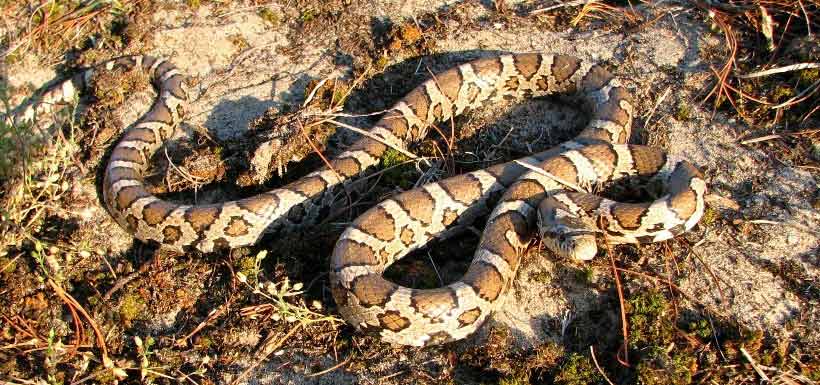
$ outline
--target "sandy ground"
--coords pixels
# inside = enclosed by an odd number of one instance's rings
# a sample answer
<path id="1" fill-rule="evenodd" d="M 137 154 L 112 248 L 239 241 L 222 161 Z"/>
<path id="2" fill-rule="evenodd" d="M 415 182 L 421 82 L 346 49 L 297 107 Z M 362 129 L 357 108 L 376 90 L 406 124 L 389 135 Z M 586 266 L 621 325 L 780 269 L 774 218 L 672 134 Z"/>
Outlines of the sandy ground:
<path id="1" fill-rule="evenodd" d="M 692 249 L 676 267 L 679 287 L 707 308 L 736 320 L 742 325 L 780 335 L 789 334 L 789 323 L 800 322 L 815 330 L 819 323 L 817 297 L 793 288 L 775 268 L 787 262 L 801 266 L 815 286 L 819 276 L 820 213 L 812 207 L 817 181 L 808 171 L 775 162 L 763 151 L 738 143 L 748 128 L 699 103 L 709 82 L 709 70 L 699 53 L 722 44 L 721 40 L 701 30 L 702 24 L 680 9 L 669 7 L 666 16 L 647 28 L 628 34 L 603 30 L 546 32 L 534 25 L 496 23 L 487 19 L 489 8 L 477 2 L 462 7 L 467 19 L 445 21 L 447 36 L 436 42 L 437 59 L 392 57 L 390 65 L 410 60 L 439 70 L 464 60 L 504 52 L 546 51 L 570 54 L 606 64 L 624 79 L 638 101 L 638 114 L 633 141 L 653 144 L 690 159 L 705 171 L 713 197 L 710 206 L 718 219 L 685 236 Z M 164 10 L 153 17 L 159 27 L 153 38 L 153 54 L 170 57 L 183 72 L 197 79 L 189 122 L 191 127 L 201 126 L 217 138 L 228 139 L 246 131 L 249 123 L 268 109 L 299 101 L 308 80 L 350 75 L 351 68 L 334 60 L 334 43 L 340 30 L 328 29 L 327 34 L 315 35 L 293 57 L 277 53 L 290 45 L 285 25 L 273 28 L 252 11 L 238 11 L 214 20 L 205 6 L 194 16 Z M 567 262 L 546 254 L 529 258 L 523 266 L 504 307 L 490 322 L 509 326 L 521 346 L 534 346 L 547 341 L 561 341 L 565 333 L 583 333 L 583 328 L 570 322 L 579 315 L 590 310 L 611 287 L 577 284 L 566 271 Z M 515 106 L 500 125 L 522 133 L 570 129 L 582 118 L 559 107 L 544 109 L 542 100 Z M 251 383 L 377 383 L 376 379 L 337 372 L 329 377 L 309 378 L 297 369 L 278 370 L 282 363 L 274 356 Z M 443 6 L 449 2 L 429 1 L 389 2 L 377 2 L 365 16 L 399 21 Z M 131 246 L 131 238 L 112 222 L 102 208 L 89 208 L 88 223 L 101 222 L 114 254 Z M 40 84 L 54 76 L 53 72 L 27 60 L 8 70 L 11 85 Z M 652 256 L 642 263 L 664 272 L 660 247 L 646 246 Z M 606 260 L 594 263 L 593 283 L 609 274 Z M 152 324 L 157 329 L 170 326 L 176 313 L 172 312 Z M 674 117 L 682 103 L 692 108 L 688 119 L 679 120 Z M 140 112 L 140 102 L 123 113 L 127 118 Z M 238 36 L 248 44 L 241 54 L 235 43 Z M 422 69 L 410 82 L 421 82 L 427 75 Z M 329 353 L 321 366 L 330 367 L 336 362 Z M 83 187 L 90 198 L 96 192 L 93 183 Z M 724 229 L 729 224 L 744 229 L 740 233 Z M 548 135 L 532 145 L 544 148 Z M 495 110 L 477 119 L 494 119 Z M 562 121 L 549 121 L 558 114 L 565 115 Z M 150 93 L 135 99 L 149 102 Z M 489 329 L 485 326 L 476 341 Z M 818 343 L 816 335 L 806 337 Z M 372 373 L 385 372 L 373 367 Z"/>

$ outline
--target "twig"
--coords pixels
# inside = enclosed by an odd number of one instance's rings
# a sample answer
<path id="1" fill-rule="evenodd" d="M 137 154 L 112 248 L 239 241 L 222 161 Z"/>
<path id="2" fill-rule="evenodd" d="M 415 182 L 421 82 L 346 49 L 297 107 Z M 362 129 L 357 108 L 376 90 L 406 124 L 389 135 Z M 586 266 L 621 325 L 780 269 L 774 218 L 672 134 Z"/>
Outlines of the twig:
<path id="1" fill-rule="evenodd" d="M 107 267 L 111 273 L 114 278 L 114 279 L 118 279 L 118 277 L 116 273 L 110 264 L 107 258 L 104 254 L 98 254 L 105 263 Z"/>
<path id="2" fill-rule="evenodd" d="M 744 347 L 740 347 L 739 351 L 740 350 L 742 354 L 749 362 L 756 373 L 760 376 L 761 380 L 767 383 L 771 381 L 750 355 L 745 349 Z"/>
<path id="3" fill-rule="evenodd" d="M 780 225 L 782 224 L 779 222 L 768 220 L 762 219 L 758 219 L 756 220 L 751 220 L 747 221 L 748 223 L 757 224 Z"/>
<path id="4" fill-rule="evenodd" d="M 400 370 L 400 371 L 387 375 L 380 377 L 377 381 L 377 383 L 382 383 L 388 379 L 398 376 L 405 373 L 407 371 L 403 370 Z"/>
<path id="5" fill-rule="evenodd" d="M 304 324 L 301 322 L 294 327 L 278 340 L 273 340 L 274 336 L 270 336 L 262 345 L 259 350 L 261 353 L 254 362 L 234 379 L 229 385 L 236 385 L 241 381 L 252 371 L 265 361 L 267 357 L 281 346 L 286 341 L 298 331 L 303 328 Z"/>
<path id="6" fill-rule="evenodd" d="M 609 385 L 614 385 L 614 383 L 610 380 L 602 369 L 599 365 L 592 345 L 590 345 L 590 353 L 596 368 Z"/>
<path id="7" fill-rule="evenodd" d="M 93 329 L 98 345 L 101 351 L 103 366 L 106 368 L 110 369 L 114 368 L 114 364 L 111 360 L 108 355 L 105 339 L 99 327 L 91 316 L 86 311 L 71 295 L 67 293 L 51 279 L 48 279 L 49 286 L 66 302 L 75 308 L 86 320 Z"/>
<path id="8" fill-rule="evenodd" d="M 374 140 L 399 152 L 412 159 L 418 158 L 418 156 L 393 144 L 389 143 L 383 139 L 369 132 L 353 126 L 331 119 L 329 119 L 328 122 L 347 129 Z"/>
<path id="9" fill-rule="evenodd" d="M 820 80 L 818 80 L 795 96 L 784 102 L 780 104 L 772 106 L 773 109 L 777 109 L 785 107 L 801 102 L 806 99 L 817 91 L 820 87 Z"/>
<path id="10" fill-rule="evenodd" d="M 628 331 L 626 315 L 624 302 L 623 291 L 618 272 L 618 268 L 616 267 L 612 251 L 609 242 L 605 242 L 610 263 L 617 290 L 620 308 L 620 313 L 622 330 L 623 342 L 622 348 L 625 359 L 621 360 L 620 354 L 616 355 L 617 361 L 626 367 L 630 367 L 628 356 Z M 606 229 L 605 219 L 601 216 L 598 221 L 600 229 Z"/>
<path id="11" fill-rule="evenodd" d="M 537 15 L 537 14 L 551 11 L 555 9 L 567 7 L 574 7 L 578 5 L 582 5 L 589 0 L 574 0 L 572 1 L 568 1 L 561 3 L 556 4 L 548 7 L 534 9 L 527 15 Z"/>
<path id="12" fill-rule="evenodd" d="M 306 377 L 315 377 L 320 376 L 333 371 L 345 365 L 350 362 L 354 355 L 355 354 L 350 354 L 350 356 L 342 362 L 329 368 L 323 370 L 318 372 L 306 375 Z"/>
<path id="13" fill-rule="evenodd" d="M 688 242 L 684 242 L 687 246 L 688 249 L 692 254 L 705 268 L 708 274 L 710 275 L 718 289 L 718 291 L 721 297 L 721 303 L 725 305 L 725 304 L 729 304 L 728 303 L 725 296 L 719 281 L 720 281 L 716 275 L 709 266 L 700 256 L 694 249 L 694 246 L 689 246 Z"/>
<path id="14" fill-rule="evenodd" d="M 820 63 L 799 63 L 781 67 L 755 72 L 749 74 L 743 75 L 738 75 L 735 77 L 745 79 L 759 77 L 774 74 L 792 71 L 807 69 L 820 68 Z"/>
<path id="15" fill-rule="evenodd" d="M 213 321 L 218 318 L 225 314 L 229 309 L 233 302 L 233 296 L 228 301 L 222 304 L 217 308 L 210 312 L 207 318 L 198 324 L 190 333 L 185 336 L 180 338 L 175 341 L 175 345 L 180 346 L 184 346 L 189 339 L 195 335 Z"/>
<path id="16" fill-rule="evenodd" d="M 745 145 L 776 139 L 782 138 L 782 136 L 777 134 L 770 134 L 772 135 L 767 135 L 755 138 L 744 140 L 740 142 L 740 144 Z"/>
<path id="17" fill-rule="evenodd" d="M 316 84 L 310 92 L 305 100 L 302 105 L 303 108 L 307 106 L 313 99 L 318 91 L 330 78 L 324 78 Z"/>
<path id="18" fill-rule="evenodd" d="M 443 279 L 442 279 L 441 275 L 440 275 L 435 263 L 432 258 L 431 254 L 428 252 L 427 254 L 433 268 L 436 274 L 441 285 L 444 285 Z"/>
<path id="19" fill-rule="evenodd" d="M 574 0 L 570 1 L 561 3 L 543 8 L 533 10 L 528 13 L 528 15 L 533 15 L 550 11 L 556 9 L 566 7 L 571 7 L 585 4 L 589 0 Z"/>
<path id="20" fill-rule="evenodd" d="M 798 3 L 803 13 L 806 20 L 807 36 L 811 37 L 812 33 L 811 28 L 811 24 L 808 13 L 807 13 L 805 8 L 801 0 L 797 0 Z"/>
<path id="21" fill-rule="evenodd" d="M 577 192 L 586 192 L 588 191 L 575 184 L 558 177 L 546 171 L 539 167 L 537 167 L 519 160 L 514 160 L 515 163 L 525 168 L 542 175 L 546 176 L 562 185 L 566 186 L 571 188 Z"/>
<path id="22" fill-rule="evenodd" d="M 644 129 L 646 129 L 650 123 L 651 119 L 659 105 L 662 103 L 669 94 L 671 90 L 671 87 L 668 87 L 661 96 L 655 103 L 653 107 L 650 111 L 647 117 L 645 122 Z"/>
<path id="23" fill-rule="evenodd" d="M 333 166 L 331 162 L 325 157 L 321 151 L 313 142 L 307 134 L 303 125 L 300 119 L 297 119 L 297 123 L 299 124 L 299 131 L 302 136 L 310 146 L 312 149 L 320 158 L 329 170 L 333 172 L 339 182 L 343 181 L 344 179 L 336 170 Z M 344 192 L 347 199 L 348 203 L 352 203 L 353 199 L 348 190 L 346 185 L 342 184 L 342 189 Z"/>
<path id="24" fill-rule="evenodd" d="M 748 144 L 770 140 L 782 138 L 784 135 L 791 136 L 812 135 L 810 134 L 820 133 L 820 129 L 810 129 L 794 132 L 790 132 L 779 134 L 773 134 L 745 140 L 741 141 L 740 144 Z"/>

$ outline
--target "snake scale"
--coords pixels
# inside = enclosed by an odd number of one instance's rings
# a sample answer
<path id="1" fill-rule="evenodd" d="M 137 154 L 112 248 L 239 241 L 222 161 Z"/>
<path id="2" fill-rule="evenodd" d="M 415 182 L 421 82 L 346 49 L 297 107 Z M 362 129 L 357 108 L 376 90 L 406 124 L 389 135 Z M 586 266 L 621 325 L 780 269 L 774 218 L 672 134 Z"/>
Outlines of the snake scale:
<path id="1" fill-rule="evenodd" d="M 461 339 L 473 333 L 499 304 L 514 278 L 524 250 L 538 232 L 546 245 L 559 255 L 588 261 L 597 254 L 596 238 L 603 233 L 608 243 L 642 243 L 666 240 L 692 228 L 703 214 L 706 183 L 697 167 L 650 147 L 627 144 L 634 112 L 628 91 L 605 68 L 571 56 L 535 53 L 525 53 L 482 58 L 434 75 L 397 102 L 365 135 L 322 168 L 280 188 L 241 200 L 205 205 L 185 205 L 165 201 L 149 193 L 143 181 L 151 157 L 173 133 L 182 118 L 187 97 L 183 77 L 169 61 L 148 56 L 121 57 L 83 70 L 73 77 L 52 85 L 11 114 L 13 123 L 26 122 L 69 101 L 88 86 L 94 71 L 137 68 L 145 71 L 158 91 L 151 109 L 127 130 L 113 149 L 104 172 L 103 201 L 114 219 L 136 238 L 178 251 L 197 249 L 204 252 L 253 244 L 266 234 L 318 222 L 346 183 L 375 169 L 388 147 L 404 148 L 424 138 L 430 125 L 498 100 L 560 94 L 572 96 L 591 118 L 583 131 L 572 140 L 518 160 L 459 175 L 400 193 L 383 201 L 360 216 L 341 234 L 330 259 L 331 290 L 343 317 L 357 329 L 378 334 L 387 342 L 419 346 Z M 488 221 L 469 268 L 462 278 L 441 288 L 421 290 L 403 287 L 383 278 L 382 273 L 392 263 L 434 239 L 445 239 L 484 215 Z M 664 191 L 658 199 L 645 203 L 620 203 L 588 193 L 599 185 L 630 177 L 646 177 L 662 182 Z"/>

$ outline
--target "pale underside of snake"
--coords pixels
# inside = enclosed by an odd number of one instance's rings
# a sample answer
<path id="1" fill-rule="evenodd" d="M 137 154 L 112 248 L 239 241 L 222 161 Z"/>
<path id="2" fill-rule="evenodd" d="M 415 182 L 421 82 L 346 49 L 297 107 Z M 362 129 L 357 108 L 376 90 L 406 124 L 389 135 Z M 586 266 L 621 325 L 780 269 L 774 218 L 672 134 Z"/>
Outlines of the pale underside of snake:
<path id="1" fill-rule="evenodd" d="M 698 170 L 686 161 L 674 159 L 658 149 L 624 144 L 630 136 L 633 107 L 626 89 L 606 69 L 571 56 L 529 53 L 479 59 L 435 75 L 400 100 L 360 139 L 322 168 L 278 189 L 240 200 L 208 205 L 185 205 L 165 201 L 149 193 L 143 181 L 151 157 L 173 133 L 184 114 L 186 91 L 182 76 L 170 62 L 147 56 L 122 57 L 85 70 L 73 77 L 50 87 L 11 114 L 13 123 L 26 122 L 69 101 L 88 86 L 94 71 L 136 67 L 148 74 L 159 93 L 151 109 L 125 132 L 111 152 L 104 174 L 103 199 L 113 218 L 135 238 L 176 250 L 198 249 L 205 252 L 254 244 L 265 234 L 316 223 L 333 203 L 335 196 L 357 177 L 372 171 L 388 147 L 404 148 L 425 137 L 429 125 L 498 100 L 558 94 L 573 95 L 591 116 L 588 125 L 575 139 L 538 154 L 453 177 L 397 194 L 365 212 L 343 232 L 332 254 L 330 272 L 332 292 L 343 317 L 357 329 L 377 333 L 387 342 L 419 346 L 461 339 L 473 333 L 499 304 L 514 278 L 524 250 L 539 231 L 545 244 L 561 256 L 586 260 L 596 256 L 596 238 L 615 244 L 665 241 L 693 227 L 703 214 L 706 183 Z M 450 237 L 478 218 L 490 214 L 470 267 L 461 279 L 442 288 L 421 290 L 402 287 L 381 277 L 384 270 L 395 261 L 435 239 Z M 649 177 L 663 183 L 664 193 L 649 203 L 620 203 L 588 193 L 591 189 L 626 177 Z"/>

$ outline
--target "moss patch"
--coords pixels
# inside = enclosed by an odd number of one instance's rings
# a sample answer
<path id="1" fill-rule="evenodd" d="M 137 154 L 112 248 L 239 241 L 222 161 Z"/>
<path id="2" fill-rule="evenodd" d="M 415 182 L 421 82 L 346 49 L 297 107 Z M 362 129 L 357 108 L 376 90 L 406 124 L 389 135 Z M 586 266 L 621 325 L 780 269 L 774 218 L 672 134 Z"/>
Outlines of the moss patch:
<path id="1" fill-rule="evenodd" d="M 587 356 L 576 353 L 571 353 L 565 360 L 556 374 L 554 380 L 556 385 L 577 385 L 600 384 L 605 383 L 604 379 L 593 365 L 592 360 Z"/>

